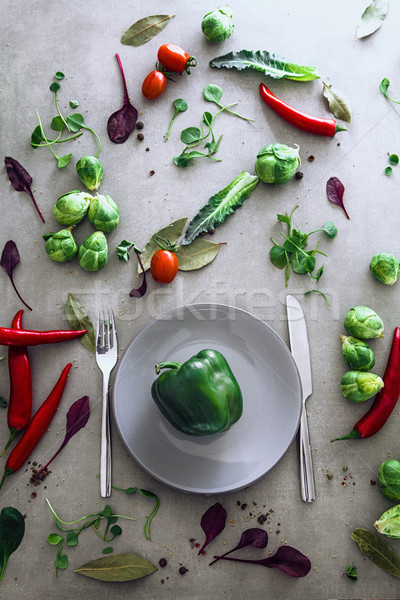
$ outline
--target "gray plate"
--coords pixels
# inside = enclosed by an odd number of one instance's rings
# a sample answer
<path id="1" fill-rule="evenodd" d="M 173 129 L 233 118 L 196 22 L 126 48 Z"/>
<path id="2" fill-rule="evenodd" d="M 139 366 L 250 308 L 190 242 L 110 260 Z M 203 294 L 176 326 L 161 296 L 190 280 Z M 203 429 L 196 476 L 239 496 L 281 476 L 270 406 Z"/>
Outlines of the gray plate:
<path id="1" fill-rule="evenodd" d="M 112 402 L 115 422 L 125 446 L 136 461 L 147 473 L 165 484 L 181 491 L 203 494 L 212 494 L 237 490 L 248 486 L 269 471 L 285 453 L 297 432 L 301 407 L 301 385 L 296 367 L 288 347 L 272 328 L 256 317 L 240 309 L 220 304 L 197 304 L 172 310 L 156 318 L 137 335 L 125 350 L 117 370 L 113 389 Z M 151 385 L 155 378 L 154 364 L 167 360 L 184 361 L 205 348 L 217 349 L 224 354 L 242 390 L 244 406 L 241 419 L 225 433 L 201 437 L 187 436 L 174 429 L 159 411 L 151 397 Z"/>

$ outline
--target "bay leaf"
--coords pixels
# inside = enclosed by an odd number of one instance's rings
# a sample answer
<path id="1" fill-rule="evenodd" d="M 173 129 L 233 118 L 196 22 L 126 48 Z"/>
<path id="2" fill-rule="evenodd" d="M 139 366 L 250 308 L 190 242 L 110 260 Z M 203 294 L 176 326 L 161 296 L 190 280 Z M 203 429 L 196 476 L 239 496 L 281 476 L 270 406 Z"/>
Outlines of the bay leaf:
<path id="1" fill-rule="evenodd" d="M 400 577 L 400 558 L 388 544 L 374 533 L 366 529 L 358 528 L 352 532 L 351 537 L 358 545 L 361 551 L 365 556 L 369 557 L 372 562 L 381 569 L 397 577 Z"/>
<path id="2" fill-rule="evenodd" d="M 221 243 L 216 243 L 202 237 L 197 237 L 191 244 L 183 246 L 179 245 L 175 255 L 178 256 L 179 270 L 188 271 L 199 269 L 211 263 L 216 257 L 220 249 Z"/>
<path id="3" fill-rule="evenodd" d="M 387 14 L 389 6 L 389 0 L 372 0 L 368 7 L 365 10 L 362 15 L 357 31 L 357 38 L 364 38 L 376 32 L 381 26 Z"/>
<path id="4" fill-rule="evenodd" d="M 147 42 L 164 29 L 168 23 L 170 19 L 176 15 L 152 15 L 143 18 L 137 21 L 128 28 L 121 37 L 121 43 L 125 45 L 135 46 L 139 46 Z"/>
<path id="5" fill-rule="evenodd" d="M 89 562 L 78 568 L 75 572 L 88 577 L 102 581 L 111 581 L 115 582 L 132 581 L 154 573 L 158 570 L 156 566 L 148 560 L 141 557 L 135 554 L 125 553 L 127 554 L 121 554 L 106 556 Z"/>
<path id="6" fill-rule="evenodd" d="M 337 118 L 350 123 L 351 119 L 351 110 L 350 103 L 346 96 L 340 91 L 335 88 L 331 85 L 329 85 L 323 82 L 323 95 L 327 100 L 331 111 L 333 115 Z"/>
<path id="7" fill-rule="evenodd" d="M 94 326 L 84 308 L 74 296 L 70 292 L 64 309 L 69 323 L 73 330 L 79 330 L 86 329 L 87 333 L 79 339 L 81 343 L 93 353 L 95 350 L 95 333 Z"/>
<path id="8" fill-rule="evenodd" d="M 157 243 L 156 239 L 158 237 L 166 239 L 171 245 L 175 245 L 178 241 L 182 234 L 188 218 L 186 217 L 177 220 L 162 228 L 152 235 L 144 247 L 140 256 L 145 270 L 150 269 L 150 262 L 153 255 L 160 247 Z M 142 272 L 140 265 L 138 265 L 138 275 Z"/>

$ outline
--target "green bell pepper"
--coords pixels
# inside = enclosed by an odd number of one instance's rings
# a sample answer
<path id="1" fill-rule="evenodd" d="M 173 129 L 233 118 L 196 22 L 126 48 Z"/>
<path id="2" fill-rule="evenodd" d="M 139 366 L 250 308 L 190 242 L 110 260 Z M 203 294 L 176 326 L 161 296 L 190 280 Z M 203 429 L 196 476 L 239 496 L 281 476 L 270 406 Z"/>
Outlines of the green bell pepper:
<path id="1" fill-rule="evenodd" d="M 161 412 L 176 429 L 188 435 L 195 436 L 210 435 L 226 431 L 241 417 L 243 408 L 242 394 L 239 385 L 232 372 L 224 356 L 216 350 L 205 349 L 182 364 L 178 362 L 170 361 L 159 363 L 155 368 L 157 374 L 163 369 L 170 369 L 159 375 L 152 385 L 151 391 L 153 399 Z"/>

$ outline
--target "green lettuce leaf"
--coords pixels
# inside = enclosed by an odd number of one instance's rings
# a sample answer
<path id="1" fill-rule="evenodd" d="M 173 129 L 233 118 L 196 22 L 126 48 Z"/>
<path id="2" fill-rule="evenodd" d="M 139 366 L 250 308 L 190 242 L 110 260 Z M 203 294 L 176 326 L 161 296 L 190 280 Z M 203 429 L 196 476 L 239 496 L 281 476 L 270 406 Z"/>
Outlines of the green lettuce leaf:
<path id="1" fill-rule="evenodd" d="M 320 74 L 314 66 L 302 66 L 298 65 L 267 51 L 256 51 L 242 50 L 237 52 L 231 52 L 225 55 L 212 59 L 209 64 L 210 67 L 242 70 L 249 69 L 260 71 L 274 79 L 280 79 L 282 78 L 300 81 L 307 81 L 319 78 Z"/>
<path id="2" fill-rule="evenodd" d="M 189 224 L 183 240 L 182 245 L 190 244 L 200 233 L 210 232 L 220 225 L 225 222 L 229 215 L 233 214 L 237 208 L 241 206 L 244 200 L 248 198 L 257 184 L 259 180 L 257 176 L 251 175 L 247 172 L 243 171 L 225 188 L 210 198 L 208 202 L 197 214 Z"/>

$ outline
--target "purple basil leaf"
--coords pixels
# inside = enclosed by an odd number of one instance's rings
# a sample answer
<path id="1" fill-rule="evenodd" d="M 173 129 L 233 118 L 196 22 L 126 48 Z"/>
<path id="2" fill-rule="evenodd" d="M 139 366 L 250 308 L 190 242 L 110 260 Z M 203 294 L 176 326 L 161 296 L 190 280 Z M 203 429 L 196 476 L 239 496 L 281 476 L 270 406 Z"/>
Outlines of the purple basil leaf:
<path id="1" fill-rule="evenodd" d="M 23 166 L 16 160 L 11 157 L 5 157 L 5 165 L 8 176 L 12 185 L 16 191 L 25 191 L 30 196 L 37 211 L 43 223 L 45 222 L 44 218 L 38 206 L 31 190 L 32 178 Z"/>
<path id="2" fill-rule="evenodd" d="M 9 240 L 5 245 L 1 256 L 0 263 L 1 266 L 5 271 L 9 277 L 13 287 L 19 298 L 24 305 L 30 310 L 32 309 L 23 299 L 17 289 L 14 282 L 13 277 L 13 271 L 20 262 L 20 255 L 17 246 L 13 240 Z"/>
<path id="3" fill-rule="evenodd" d="M 138 287 L 140 288 L 132 289 L 129 296 L 133 297 L 137 297 L 137 298 L 141 297 L 145 294 L 147 290 L 146 273 L 140 257 L 140 253 L 135 249 L 136 254 L 141 268 L 143 273 L 143 277 L 142 284 Z"/>
<path id="4" fill-rule="evenodd" d="M 252 560 L 227 557 L 214 557 L 224 560 L 254 564 L 271 568 L 275 568 L 293 577 L 303 577 L 307 575 L 311 568 L 311 563 L 307 556 L 306 556 L 291 546 L 281 546 L 273 556 L 258 560 Z"/>
<path id="5" fill-rule="evenodd" d="M 206 536 L 206 539 L 198 554 L 201 554 L 207 545 L 218 535 L 222 532 L 225 526 L 227 514 L 225 509 L 220 503 L 216 503 L 207 510 L 203 515 L 201 519 L 201 526 Z"/>
<path id="6" fill-rule="evenodd" d="M 108 134 L 111 141 L 117 144 L 121 144 L 125 142 L 135 128 L 138 115 L 138 112 L 134 106 L 130 103 L 123 68 L 118 53 L 116 55 L 122 78 L 124 93 L 124 102 L 122 107 L 111 115 L 108 120 L 107 127 Z"/>
<path id="7" fill-rule="evenodd" d="M 262 529 L 258 528 L 252 528 L 244 531 L 237 546 L 223 554 L 222 556 L 214 558 L 216 559 L 210 563 L 210 566 L 218 560 L 235 551 L 251 545 L 258 548 L 266 548 L 268 541 L 268 536 L 267 532 Z"/>
<path id="8" fill-rule="evenodd" d="M 49 465 L 75 434 L 87 424 L 90 415 L 89 400 L 89 396 L 84 396 L 73 403 L 68 411 L 67 416 L 66 432 L 65 437 L 61 445 L 57 451 L 44 467 L 40 468 L 39 474 L 49 466 Z"/>
<path id="9" fill-rule="evenodd" d="M 345 214 L 348 219 L 350 218 L 347 212 L 343 203 L 343 197 L 345 189 L 341 181 L 336 177 L 331 177 L 328 181 L 326 186 L 326 190 L 328 198 L 331 202 L 341 207 Z"/>

